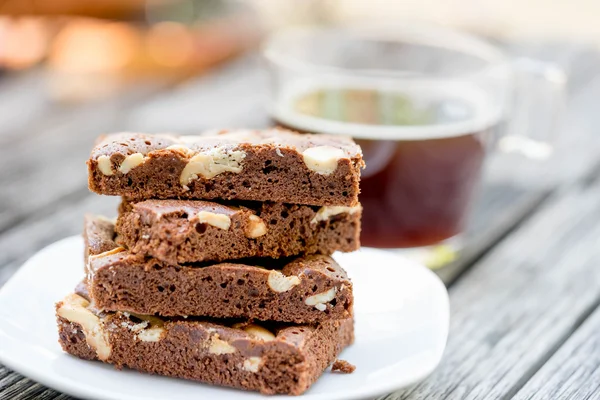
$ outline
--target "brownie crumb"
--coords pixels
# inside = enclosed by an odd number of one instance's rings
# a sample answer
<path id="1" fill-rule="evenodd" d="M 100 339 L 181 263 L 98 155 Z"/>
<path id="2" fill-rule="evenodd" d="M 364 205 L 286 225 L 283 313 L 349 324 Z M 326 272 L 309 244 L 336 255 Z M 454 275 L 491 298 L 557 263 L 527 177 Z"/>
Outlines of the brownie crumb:
<path id="1" fill-rule="evenodd" d="M 333 363 L 332 368 L 332 372 L 336 372 L 345 374 L 349 374 L 354 372 L 356 368 L 357 367 L 347 361 L 338 359 Z"/>

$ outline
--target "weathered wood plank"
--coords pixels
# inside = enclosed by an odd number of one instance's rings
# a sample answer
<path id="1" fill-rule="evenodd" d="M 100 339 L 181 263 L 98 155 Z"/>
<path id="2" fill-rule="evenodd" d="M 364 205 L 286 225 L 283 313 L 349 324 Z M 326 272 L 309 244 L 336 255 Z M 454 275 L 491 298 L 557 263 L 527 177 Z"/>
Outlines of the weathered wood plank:
<path id="1" fill-rule="evenodd" d="M 12 74 L 9 76 L 4 76 L 0 78 L 0 109 L 3 111 L 0 115 L 0 137 L 6 132 L 13 130 L 24 123 L 30 118 L 35 119 L 41 110 L 47 104 L 40 97 L 38 91 L 40 87 L 40 75 L 39 71 L 31 71 L 31 72 L 19 74 Z"/>
<path id="2" fill-rule="evenodd" d="M 115 217 L 119 198 L 89 194 L 79 200 L 70 202 L 68 207 L 63 207 L 54 211 L 49 215 L 39 215 L 39 218 L 29 218 L 18 226 L 0 235 L 0 287 L 27 258 L 40 249 L 62 238 L 81 233 L 83 225 L 83 216 L 87 213 L 103 214 L 109 217 Z"/>
<path id="3" fill-rule="evenodd" d="M 531 379 L 512 399 L 516 400 L 572 399 L 576 400 L 600 399 L 600 308 L 597 302 L 595 311 L 583 324 Z"/>
<path id="4" fill-rule="evenodd" d="M 5 388 L 5 390 L 0 390 L 0 398 L 5 399 L 17 400 L 28 399 L 35 399 L 48 400 L 56 398 L 59 394 L 58 392 L 51 390 L 20 375 L 12 373 L 11 375 L 14 379 L 11 384 L 4 386 L 0 386 Z"/>
<path id="5" fill-rule="evenodd" d="M 72 117 L 81 113 L 92 112 L 112 106 L 118 108 L 125 108 L 172 85 L 175 81 L 171 78 L 149 79 L 138 80 L 124 83 L 111 94 L 94 99 L 74 102 L 63 102 L 56 98 L 49 87 L 51 79 L 51 71 L 40 69 L 35 69 L 14 75 L 14 80 L 0 81 L 0 104 L 4 112 L 0 116 L 0 145 L 5 146 L 21 141 L 31 141 L 34 137 L 46 134 L 44 129 L 50 126 L 58 126 Z"/>
<path id="6" fill-rule="evenodd" d="M 448 346 L 442 364 L 430 378 L 414 388 L 391 395 L 386 399 L 461 399 L 506 398 L 520 388 L 526 378 L 532 375 L 552 352 L 565 340 L 586 313 L 600 301 L 600 248 L 598 240 L 600 236 L 600 184 L 596 182 L 589 187 L 582 185 L 556 195 L 525 224 L 514 232 L 455 283 L 450 290 L 452 316 Z"/>
<path id="7" fill-rule="evenodd" d="M 0 399 L 23 400 L 27 399 L 46 400 L 73 400 L 76 399 L 48 388 L 8 369 L 0 364 Z"/>
<path id="8" fill-rule="evenodd" d="M 220 128 L 263 128 L 271 125 L 266 109 L 267 105 L 269 84 L 263 62 L 258 55 L 250 55 L 227 65 L 209 76 L 201 76 L 186 82 L 173 90 L 135 108 L 125 123 L 126 130 L 156 133 L 165 131 L 187 133 L 196 133 L 202 130 Z"/>
<path id="9" fill-rule="evenodd" d="M 40 126 L 30 131 L 24 125 L 18 139 L 8 141 L 0 147 L 0 184 L 4 188 L 0 193 L 0 231 L 4 230 L 39 210 L 44 209 L 79 191 L 79 196 L 85 193 L 86 171 L 84 163 L 95 138 L 99 133 L 119 129 L 126 111 L 132 104 L 158 90 L 161 86 L 153 84 L 130 89 L 127 95 L 119 95 L 115 98 L 79 107 L 69 112 L 65 111 L 39 122 Z"/>
<path id="10" fill-rule="evenodd" d="M 80 195 L 86 193 L 86 172 L 85 161 L 97 132 L 118 125 L 119 115 L 110 111 L 102 113 L 75 116 L 63 125 L 47 127 L 46 134 L 38 137 L 35 141 L 26 141 L 15 144 L 4 150 L 0 159 L 0 184 L 4 184 L 4 189 L 0 194 L 0 232 L 22 220 L 36 215 L 37 211 L 43 210 L 47 212 L 52 210 L 51 205 L 59 202 L 69 195 L 79 191 Z M 5 184 L 9 180 L 11 184 Z"/>
<path id="11" fill-rule="evenodd" d="M 12 139 L 17 139 L 22 128 L 38 121 L 42 120 L 60 109 L 60 105 L 52 101 L 47 90 L 46 77 L 47 76 L 41 68 L 37 68 L 31 70 L 3 75 L 0 79 L 0 121 L 0 144 L 8 143 Z"/>
<path id="12" fill-rule="evenodd" d="M 538 189 L 533 191 L 501 183 L 488 183 L 483 187 L 481 196 L 475 204 L 471 217 L 471 222 L 464 239 L 464 248 L 461 249 L 459 258 L 435 272 L 447 286 L 451 285 L 459 276 L 495 245 L 508 235 L 520 224 L 524 223 L 549 196 L 549 190 Z"/>

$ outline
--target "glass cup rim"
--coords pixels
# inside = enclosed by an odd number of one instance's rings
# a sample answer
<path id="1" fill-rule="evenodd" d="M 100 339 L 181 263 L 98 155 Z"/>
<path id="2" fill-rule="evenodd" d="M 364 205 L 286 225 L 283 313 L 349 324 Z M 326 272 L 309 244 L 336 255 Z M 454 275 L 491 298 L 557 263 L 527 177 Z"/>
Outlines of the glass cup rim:
<path id="1" fill-rule="evenodd" d="M 369 23 L 357 24 L 348 24 L 325 26 L 308 26 L 287 28 L 273 33 L 266 39 L 261 48 L 264 58 L 275 65 L 299 72 L 336 74 L 340 75 L 367 76 L 372 78 L 411 79 L 411 77 L 390 69 L 353 69 L 316 63 L 311 61 L 290 55 L 286 50 L 292 46 L 295 41 L 305 38 L 311 38 L 315 40 L 320 35 L 324 35 L 344 33 L 356 38 L 376 40 L 401 41 L 429 46 L 435 48 L 445 49 L 476 57 L 484 62 L 484 66 L 478 71 L 465 74 L 441 75 L 435 76 L 444 79 L 462 78 L 490 73 L 507 66 L 508 58 L 500 48 L 477 36 L 450 28 L 432 24 L 411 22 L 400 22 L 392 26 L 388 24 L 374 25 Z"/>

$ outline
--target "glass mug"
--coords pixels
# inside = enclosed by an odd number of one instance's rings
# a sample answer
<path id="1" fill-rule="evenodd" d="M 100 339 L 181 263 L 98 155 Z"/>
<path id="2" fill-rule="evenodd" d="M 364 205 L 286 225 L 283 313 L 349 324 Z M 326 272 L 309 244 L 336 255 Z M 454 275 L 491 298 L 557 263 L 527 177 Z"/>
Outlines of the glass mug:
<path id="1" fill-rule="evenodd" d="M 537 61 L 510 59 L 497 48 L 473 36 L 430 26 L 405 24 L 392 28 L 378 27 L 313 28 L 288 30 L 273 34 L 263 48 L 272 83 L 270 114 L 277 124 L 303 132 L 351 135 L 362 147 L 366 166 L 362 174 L 360 200 L 363 206 L 362 245 L 384 248 L 410 248 L 434 245 L 455 237 L 463 230 L 486 155 L 503 132 L 503 141 L 529 155 L 544 157 L 551 153 L 548 140 L 555 128 L 561 105 L 564 75 L 554 67 Z M 542 111 L 547 117 L 533 121 L 528 116 Z"/>

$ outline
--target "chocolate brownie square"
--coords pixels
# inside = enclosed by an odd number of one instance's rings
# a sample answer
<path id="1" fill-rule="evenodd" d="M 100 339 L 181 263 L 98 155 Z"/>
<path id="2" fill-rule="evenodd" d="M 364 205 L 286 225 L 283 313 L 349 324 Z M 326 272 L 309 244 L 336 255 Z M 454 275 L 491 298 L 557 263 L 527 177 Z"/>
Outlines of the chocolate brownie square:
<path id="1" fill-rule="evenodd" d="M 147 200 L 137 203 L 122 202 L 115 230 L 119 236 L 117 242 L 127 248 L 133 253 L 150 256 L 171 264 L 210 261 L 222 261 L 253 257 L 266 257 L 275 258 L 315 254 L 329 255 L 336 251 L 350 252 L 359 248 L 361 206 L 324 206 L 320 207 L 266 202 L 262 203 L 225 204 L 198 200 Z"/>
<path id="2" fill-rule="evenodd" d="M 211 199 L 269 201 L 294 204 L 346 206 L 355 206 L 358 202 L 360 171 L 364 166 L 360 147 L 347 137 L 328 135 L 300 134 L 280 129 L 271 129 L 262 131 L 243 131 L 215 132 L 199 136 L 182 136 L 163 134 L 119 133 L 100 137 L 88 160 L 89 188 L 96 193 L 107 195 L 119 195 L 131 200 L 162 199 Z"/>
<path id="3" fill-rule="evenodd" d="M 194 380 L 202 382 L 248 390 L 259 391 L 264 394 L 284 394 L 299 395 L 308 389 L 337 357 L 342 350 L 354 341 L 353 318 L 327 321 L 314 326 L 282 324 L 257 324 L 245 322 L 215 321 L 190 318 L 165 319 L 122 312 L 100 313 L 86 298 L 72 293 L 56 305 L 56 310 L 60 344 L 65 351 L 77 357 L 88 360 L 97 360 L 112 364 L 119 369 L 125 367 L 148 373 Z"/>

